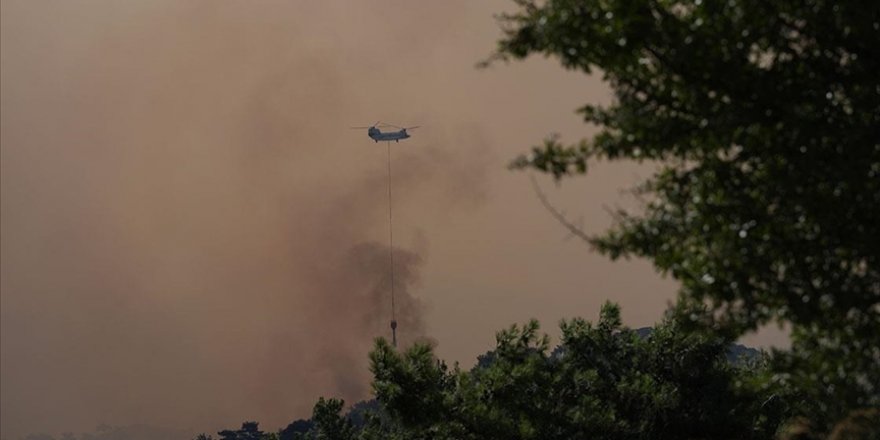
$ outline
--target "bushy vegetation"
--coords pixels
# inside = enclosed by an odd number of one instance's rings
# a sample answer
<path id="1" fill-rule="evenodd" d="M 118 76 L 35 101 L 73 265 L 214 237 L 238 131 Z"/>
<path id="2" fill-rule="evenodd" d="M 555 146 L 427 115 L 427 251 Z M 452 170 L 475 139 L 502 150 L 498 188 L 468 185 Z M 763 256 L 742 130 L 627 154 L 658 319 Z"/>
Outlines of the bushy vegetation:
<path id="1" fill-rule="evenodd" d="M 688 438 L 770 438 L 786 414 L 783 393 L 754 385 L 765 370 L 762 362 L 737 365 L 726 360 L 730 341 L 706 334 L 680 331 L 678 318 L 669 317 L 644 338 L 621 325 L 618 307 L 607 303 L 596 325 L 580 319 L 562 322 L 562 343 L 551 352 L 546 335 L 540 335 L 536 321 L 499 332 L 491 360 L 467 372 L 447 368 L 433 357 L 429 347 L 417 346 L 400 354 L 381 340 L 371 355 L 376 396 L 399 427 L 399 438 L 536 439 L 603 438 L 610 439 Z"/>
<path id="2" fill-rule="evenodd" d="M 650 259 L 658 270 L 681 282 L 678 307 L 689 308 L 695 326 L 733 338 L 773 321 L 791 326 L 792 350 L 775 354 L 772 362 L 773 380 L 788 383 L 800 396 L 797 410 L 820 432 L 828 432 L 832 425 L 856 409 L 880 405 L 880 103 L 880 3 L 871 1 L 653 0 L 615 1 L 593 0 L 517 0 L 517 11 L 500 17 L 506 33 L 492 59 L 521 59 L 535 52 L 555 57 L 567 68 L 601 73 L 612 89 L 616 100 L 608 106 L 585 105 L 580 111 L 586 122 L 599 128 L 598 135 L 567 145 L 552 137 L 515 161 L 514 166 L 548 172 L 558 179 L 587 172 L 589 162 L 595 159 L 653 161 L 659 170 L 638 189 L 649 201 L 642 212 L 618 211 L 616 225 L 605 233 L 587 238 L 594 248 L 614 259 L 632 256 Z"/>
<path id="3" fill-rule="evenodd" d="M 693 438 L 744 439 L 772 437 L 788 415 L 788 395 L 782 390 L 760 386 L 768 368 L 763 356 L 729 361 L 730 341 L 710 334 L 682 330 L 679 318 L 672 314 L 650 332 L 629 330 L 621 324 L 618 306 L 605 304 L 599 321 L 595 324 L 579 319 L 562 322 L 562 343 L 551 350 L 546 335 L 540 333 L 535 321 L 498 332 L 496 348 L 482 357 L 471 371 L 451 368 L 436 358 L 430 345 L 417 344 L 401 353 L 381 338 L 370 356 L 376 401 L 356 405 L 343 417 L 343 401 L 319 399 L 311 419 L 296 421 L 276 436 L 283 440 L 330 439 L 554 439 L 593 438 L 614 439 Z M 220 440 L 271 439 L 277 435 L 259 432 L 255 423 L 248 422 L 238 431 L 220 431 Z"/>

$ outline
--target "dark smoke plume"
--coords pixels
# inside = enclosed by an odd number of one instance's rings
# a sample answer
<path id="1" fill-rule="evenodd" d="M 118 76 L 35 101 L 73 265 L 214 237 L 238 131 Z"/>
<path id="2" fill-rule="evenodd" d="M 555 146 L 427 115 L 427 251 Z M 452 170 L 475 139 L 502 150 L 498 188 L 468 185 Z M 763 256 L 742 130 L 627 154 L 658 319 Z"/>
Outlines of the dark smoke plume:
<path id="1" fill-rule="evenodd" d="M 394 8 L 396 26 L 366 26 L 388 9 L 346 2 L 320 9 L 305 2 L 36 2 L 10 0 L 2 2 L 2 248 L 0 343 L 2 437 L 12 439 L 30 432 L 86 431 L 100 423 L 123 425 L 146 423 L 205 432 L 257 418 L 268 430 L 308 414 L 318 395 L 339 396 L 351 401 L 368 396 L 367 353 L 375 336 L 389 336 L 386 150 L 346 126 L 370 123 L 375 115 L 398 115 L 413 102 L 377 100 L 365 91 L 385 86 L 372 43 L 404 52 L 429 51 L 429 41 L 450 28 L 454 8 Z M 395 207 L 401 226 L 395 230 L 395 276 L 400 337 L 405 345 L 424 335 L 423 304 L 416 296 L 420 269 L 427 261 L 425 240 L 412 231 L 421 219 L 479 203 L 483 195 L 485 159 L 478 132 L 456 149 L 441 129 L 393 147 Z M 432 65 L 409 64 L 410 74 L 426 76 Z"/>

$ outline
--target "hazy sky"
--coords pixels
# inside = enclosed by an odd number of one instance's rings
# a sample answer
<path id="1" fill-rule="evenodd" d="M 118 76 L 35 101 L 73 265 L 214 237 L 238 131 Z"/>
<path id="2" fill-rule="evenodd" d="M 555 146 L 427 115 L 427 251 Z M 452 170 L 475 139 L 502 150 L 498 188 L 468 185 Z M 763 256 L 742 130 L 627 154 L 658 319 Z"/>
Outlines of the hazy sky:
<path id="1" fill-rule="evenodd" d="M 99 424 L 148 423 L 209 432 L 253 418 L 270 430 L 307 415 L 318 395 L 361 399 L 368 395 L 367 353 L 373 338 L 388 333 L 386 149 L 351 127 L 381 121 L 421 126 L 408 141 L 393 145 L 394 227 L 402 341 L 425 337 L 435 340 L 440 357 L 467 365 L 493 345 L 495 330 L 536 317 L 552 335 L 560 318 L 582 316 L 593 320 L 605 299 L 620 302 L 628 326 L 652 325 L 674 295 L 675 282 L 660 278 L 646 261 L 611 263 L 565 233 L 536 200 L 526 173 L 507 171 L 506 163 L 552 132 L 572 141 L 591 132 L 572 111 L 587 102 L 608 102 L 610 95 L 599 79 L 561 70 L 557 62 L 540 58 L 479 70 L 473 66 L 491 52 L 500 33 L 492 15 L 510 7 L 509 1 L 238 2 L 2 1 L 2 36 L 2 242 L 0 290 L 0 425 L 5 439 L 33 432 L 85 431 Z M 587 177 L 565 181 L 561 188 L 538 178 L 550 200 L 591 233 L 610 225 L 605 206 L 636 206 L 624 192 L 651 172 L 645 165 L 597 163 Z M 754 344 L 778 343 L 783 337 L 774 332 L 749 339 Z"/>

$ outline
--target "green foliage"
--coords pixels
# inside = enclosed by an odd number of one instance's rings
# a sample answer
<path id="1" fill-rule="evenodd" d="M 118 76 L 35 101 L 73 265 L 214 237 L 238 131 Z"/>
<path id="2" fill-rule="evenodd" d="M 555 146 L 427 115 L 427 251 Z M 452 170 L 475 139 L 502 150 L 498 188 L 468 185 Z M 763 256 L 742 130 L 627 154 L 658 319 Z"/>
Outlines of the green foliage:
<path id="1" fill-rule="evenodd" d="M 874 327 L 861 327 L 854 323 L 849 327 L 831 332 L 804 327 L 795 327 L 793 337 L 794 342 L 790 351 L 776 351 L 772 359 L 773 370 L 780 373 L 774 379 L 786 382 L 799 391 L 800 413 L 807 416 L 820 431 L 827 431 L 831 423 L 861 408 L 880 408 L 880 362 L 875 354 L 878 349 Z"/>
<path id="2" fill-rule="evenodd" d="M 444 416 L 444 412 L 448 406 L 444 390 L 448 389 L 455 375 L 449 373 L 446 365 L 434 359 L 430 345 L 418 343 L 401 355 L 386 341 L 380 338 L 377 342 L 374 350 L 370 353 L 371 369 L 374 375 L 373 388 L 375 393 L 386 407 L 393 407 L 406 423 L 405 427 L 420 427 L 431 424 L 436 416 Z"/>
<path id="3" fill-rule="evenodd" d="M 684 331 L 672 315 L 645 338 L 622 326 L 618 307 L 607 303 L 596 326 L 579 318 L 561 324 L 563 336 L 560 348 L 551 352 L 546 334 L 541 336 L 536 322 L 498 332 L 495 353 L 471 371 L 449 370 L 434 358 L 429 346 L 418 345 L 400 354 L 381 339 L 371 354 L 375 393 L 394 421 L 402 427 L 397 438 L 476 439 L 560 439 L 583 438 L 613 439 L 694 438 L 771 438 L 786 413 L 781 394 L 771 398 L 777 390 L 752 386 L 764 372 L 759 366 L 735 366 L 725 359 L 730 340 Z"/>
<path id="4" fill-rule="evenodd" d="M 566 68 L 601 72 L 616 96 L 609 107 L 588 105 L 579 110 L 586 122 L 598 126 L 598 135 L 568 146 L 553 138 L 514 162 L 513 167 L 538 169 L 559 178 L 586 172 L 589 159 L 649 160 L 659 164 L 659 170 L 638 189 L 649 201 L 642 213 L 618 212 L 616 225 L 604 234 L 590 238 L 595 248 L 613 258 L 636 256 L 650 258 L 657 269 L 681 281 L 681 304 L 706 311 L 695 318 L 731 338 L 774 320 L 792 324 L 793 352 L 778 356 L 779 380 L 789 380 L 819 405 L 804 409 L 824 429 L 854 408 L 880 405 L 880 216 L 880 3 L 875 1 L 655 0 L 517 0 L 518 11 L 500 17 L 505 34 L 493 59 L 519 59 L 535 52 L 557 57 Z"/>
<path id="5" fill-rule="evenodd" d="M 278 437 L 282 439 L 287 438 L 293 440 L 353 440 L 357 438 L 355 429 L 349 419 L 341 415 L 344 405 L 344 401 L 340 399 L 325 399 L 321 396 L 313 409 L 312 418 L 308 421 L 298 420 L 280 432 Z"/>
<path id="6" fill-rule="evenodd" d="M 350 421 L 340 415 L 344 405 L 344 401 L 339 399 L 333 399 L 325 400 L 321 397 L 313 409 L 313 415 L 312 420 L 315 422 L 314 439 L 319 440 L 348 440 L 353 438 L 353 429 Z"/>
<path id="7" fill-rule="evenodd" d="M 306 438 L 308 433 L 314 429 L 314 422 L 311 420 L 298 419 L 291 423 L 286 427 L 278 432 L 279 440 L 300 440 Z"/>

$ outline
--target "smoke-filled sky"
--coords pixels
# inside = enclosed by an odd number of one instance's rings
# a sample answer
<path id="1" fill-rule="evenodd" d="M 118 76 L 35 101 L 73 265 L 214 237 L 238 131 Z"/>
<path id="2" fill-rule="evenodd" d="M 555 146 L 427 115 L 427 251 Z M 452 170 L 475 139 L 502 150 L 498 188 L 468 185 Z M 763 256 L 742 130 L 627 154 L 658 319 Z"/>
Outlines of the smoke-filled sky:
<path id="1" fill-rule="evenodd" d="M 420 126 L 407 141 L 392 145 L 396 290 L 402 342 L 433 339 L 440 357 L 466 365 L 494 344 L 495 330 L 535 317 L 552 333 L 559 319 L 578 315 L 593 319 L 606 298 L 621 303 L 625 322 L 637 328 L 657 321 L 676 288 L 643 261 L 611 263 L 565 233 L 534 197 L 527 174 L 506 170 L 507 161 L 553 132 L 570 141 L 591 133 L 572 111 L 586 102 L 608 102 L 610 95 L 600 79 L 562 70 L 554 60 L 537 59 L 480 70 L 473 66 L 491 52 L 500 33 L 492 15 L 512 7 L 509 1 L 371 2 L 227 1 L 154 2 L 2 0 L 2 158 L 2 271 L 0 289 L 0 436 L 10 440 L 31 432 L 87 431 L 100 423 L 119 425 L 142 423 L 211 432 L 252 418 L 271 430 L 308 415 L 317 396 L 341 396 L 351 401 L 369 396 L 367 353 L 374 337 L 389 335 L 387 150 L 353 127 L 380 121 Z M 636 206 L 623 192 L 651 172 L 649 166 L 598 163 L 587 177 L 565 181 L 561 188 L 538 178 L 551 201 L 594 233 L 611 224 L 604 206 Z M 754 344 L 778 343 L 784 337 L 772 332 L 749 340 Z"/>

